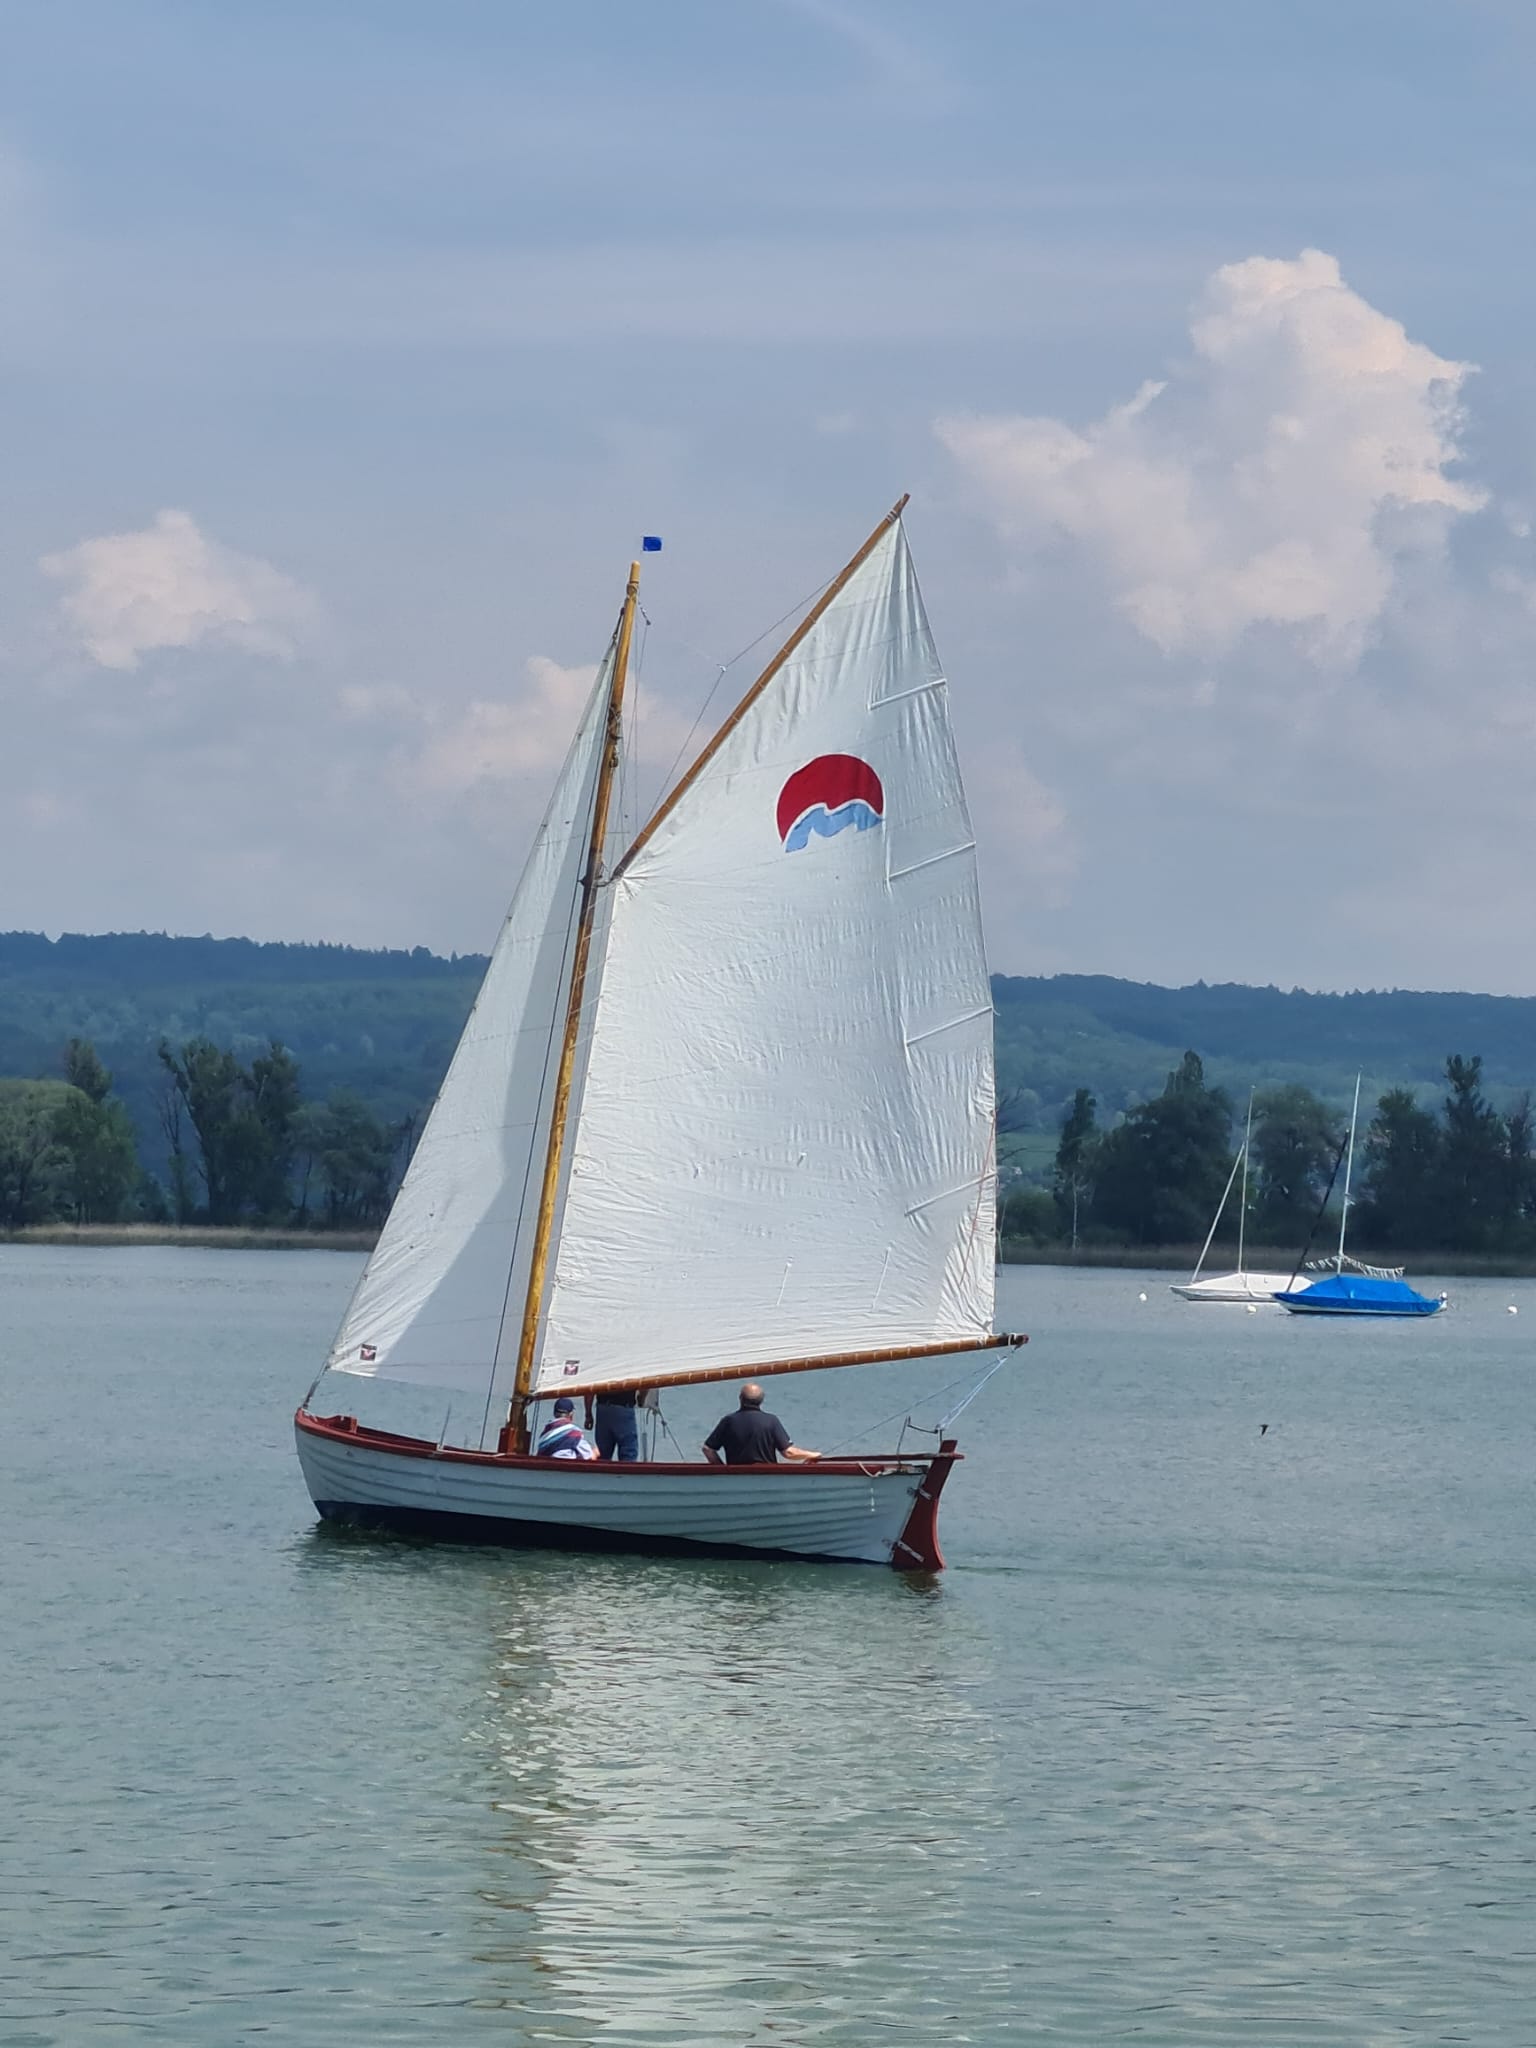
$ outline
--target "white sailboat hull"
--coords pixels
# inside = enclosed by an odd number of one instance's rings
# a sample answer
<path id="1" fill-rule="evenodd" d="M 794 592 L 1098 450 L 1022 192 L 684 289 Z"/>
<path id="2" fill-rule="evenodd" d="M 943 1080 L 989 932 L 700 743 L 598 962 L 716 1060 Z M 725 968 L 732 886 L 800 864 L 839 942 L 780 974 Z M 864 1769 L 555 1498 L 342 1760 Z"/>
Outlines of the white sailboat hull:
<path id="1" fill-rule="evenodd" d="M 301 1411 L 295 1420 L 298 1454 L 310 1495 L 326 1520 L 382 1527 L 458 1541 L 786 1556 L 929 1570 L 943 1566 L 936 1538 L 937 1497 L 956 1455 L 950 1444 L 937 1455 L 746 1467 L 699 1464 L 622 1464 L 545 1460 L 456 1450 L 360 1428 L 348 1418 L 316 1418 Z"/>
<path id="2" fill-rule="evenodd" d="M 1184 1300 L 1236 1304 L 1268 1302 L 1291 1285 L 1288 1275 L 1239 1271 L 1182 1284 L 1171 1285 L 1170 1291 Z"/>

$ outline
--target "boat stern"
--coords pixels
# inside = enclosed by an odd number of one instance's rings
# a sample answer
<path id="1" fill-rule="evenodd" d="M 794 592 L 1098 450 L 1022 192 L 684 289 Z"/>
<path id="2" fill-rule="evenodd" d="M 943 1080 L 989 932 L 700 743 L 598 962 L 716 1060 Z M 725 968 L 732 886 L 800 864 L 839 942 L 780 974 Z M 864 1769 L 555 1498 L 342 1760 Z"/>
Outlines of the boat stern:
<path id="1" fill-rule="evenodd" d="M 945 1439 L 916 1487 L 907 1521 L 892 1547 L 890 1565 L 898 1571 L 935 1572 L 945 1568 L 945 1561 L 939 1544 L 937 1527 L 939 1500 L 951 1470 L 960 1457 L 956 1439 Z"/>

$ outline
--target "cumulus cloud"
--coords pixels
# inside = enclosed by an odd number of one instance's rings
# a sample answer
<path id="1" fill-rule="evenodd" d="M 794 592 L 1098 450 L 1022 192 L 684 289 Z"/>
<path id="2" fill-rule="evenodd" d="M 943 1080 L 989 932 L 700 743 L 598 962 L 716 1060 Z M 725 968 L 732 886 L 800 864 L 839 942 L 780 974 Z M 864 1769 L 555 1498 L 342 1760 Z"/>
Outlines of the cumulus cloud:
<path id="1" fill-rule="evenodd" d="M 596 664 L 565 666 L 545 656 L 534 656 L 525 665 L 526 686 L 517 697 L 506 700 L 474 699 L 437 728 L 421 753 L 415 772 L 417 782 L 430 791 L 454 795 L 537 776 L 547 779 L 565 757 L 598 673 Z M 637 758 L 648 765 L 668 765 L 687 736 L 687 723 L 651 691 L 640 697 L 635 724 Z"/>
<path id="2" fill-rule="evenodd" d="M 526 663 L 527 688 L 514 700 L 473 700 L 433 737 L 419 761 L 419 779 L 428 789 L 452 793 L 466 792 L 484 783 L 500 783 L 556 768 L 563 760 L 596 677 L 596 665 L 568 667 L 538 655 Z"/>
<path id="3" fill-rule="evenodd" d="M 997 731 L 989 736 L 986 747 L 967 754 L 966 782 L 974 813 L 985 820 L 983 851 L 983 887 L 987 892 L 992 871 L 1007 879 L 1001 892 L 1012 906 L 1059 907 L 1067 900 L 1080 853 L 1063 798 L 1033 771 L 1021 744 Z"/>
<path id="4" fill-rule="evenodd" d="M 1372 640 L 1404 560 L 1442 551 L 1453 521 L 1485 504 L 1485 494 L 1457 477 L 1462 387 L 1473 366 L 1440 357 L 1345 284 L 1335 257 L 1309 249 L 1293 261 L 1255 257 L 1223 267 L 1211 277 L 1191 324 L 1192 356 L 1164 381 L 1152 381 L 1084 431 L 1047 417 L 952 416 L 935 423 L 938 436 L 981 491 L 1008 540 L 1028 552 L 1065 541 L 1093 564 L 1120 614 L 1164 653 L 1220 657 L 1253 628 L 1282 628 L 1320 662 L 1352 663 Z"/>
<path id="5" fill-rule="evenodd" d="M 207 537 L 187 512 L 164 509 L 145 529 L 90 539 L 40 560 L 42 572 L 65 586 L 59 605 L 63 623 L 76 643 L 97 665 L 114 670 L 134 670 L 145 653 L 210 644 L 277 658 L 291 658 L 315 607 L 304 589 L 264 560 L 223 546 Z"/>

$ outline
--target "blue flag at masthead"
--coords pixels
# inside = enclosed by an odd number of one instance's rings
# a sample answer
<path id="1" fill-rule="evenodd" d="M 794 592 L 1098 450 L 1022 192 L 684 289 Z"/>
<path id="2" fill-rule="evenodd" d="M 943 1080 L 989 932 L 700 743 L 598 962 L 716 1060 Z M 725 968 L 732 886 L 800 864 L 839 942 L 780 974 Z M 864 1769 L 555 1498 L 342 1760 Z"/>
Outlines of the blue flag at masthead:
<path id="1" fill-rule="evenodd" d="M 661 551 L 663 543 L 660 537 L 652 535 L 644 535 L 642 539 L 642 551 L 647 552 L 656 552 Z"/>

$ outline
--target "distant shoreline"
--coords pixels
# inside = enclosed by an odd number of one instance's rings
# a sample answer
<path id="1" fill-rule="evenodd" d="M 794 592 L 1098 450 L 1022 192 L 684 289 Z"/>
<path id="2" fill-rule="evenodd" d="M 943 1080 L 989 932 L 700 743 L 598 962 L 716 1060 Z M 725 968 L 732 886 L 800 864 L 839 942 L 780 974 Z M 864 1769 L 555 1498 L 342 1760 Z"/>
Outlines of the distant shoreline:
<path id="1" fill-rule="evenodd" d="M 28 1245 L 127 1248 L 150 1246 L 245 1250 L 314 1250 L 360 1252 L 371 1250 L 379 1238 L 376 1230 L 314 1231 L 241 1227 L 122 1224 L 72 1225 L 53 1222 L 0 1233 L 0 1243 Z"/>
<path id="2" fill-rule="evenodd" d="M 242 1250 L 368 1252 L 377 1244 L 377 1230 L 340 1231 L 131 1224 L 70 1225 L 49 1223 L 0 1234 L 0 1244 L 126 1248 L 146 1246 Z M 1199 1246 L 1089 1247 L 1038 1246 L 1005 1238 L 1001 1248 L 1000 1264 L 1191 1272 L 1199 1256 Z M 1430 1251 L 1410 1255 L 1371 1252 L 1371 1263 L 1407 1266 L 1411 1272 L 1451 1277 L 1536 1278 L 1536 1257 L 1500 1257 Z M 1295 1248 L 1249 1247 L 1245 1262 L 1251 1270 L 1290 1272 Z M 1232 1247 L 1216 1247 L 1207 1261 L 1211 1272 L 1231 1270 Z"/>
<path id="3" fill-rule="evenodd" d="M 1088 1247 L 1038 1246 L 1017 1240 L 1003 1240 L 1000 1264 L 1119 1269 L 1153 1269 L 1192 1273 L 1199 1257 L 1200 1246 Z M 1372 1251 L 1359 1254 L 1367 1262 L 1382 1266 L 1402 1266 L 1412 1273 L 1449 1277 L 1536 1278 L 1536 1256 L 1464 1254 L 1434 1249 L 1411 1253 Z M 1243 1263 L 1250 1271 L 1291 1273 L 1296 1248 L 1248 1246 Z M 1233 1270 L 1235 1262 L 1234 1246 L 1215 1246 L 1207 1256 L 1206 1271 L 1215 1273 Z M 1326 1249 L 1318 1248 L 1311 1254 L 1315 1260 L 1327 1257 Z"/>

